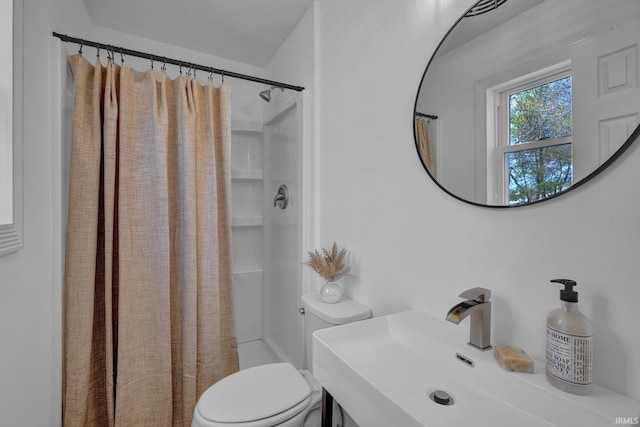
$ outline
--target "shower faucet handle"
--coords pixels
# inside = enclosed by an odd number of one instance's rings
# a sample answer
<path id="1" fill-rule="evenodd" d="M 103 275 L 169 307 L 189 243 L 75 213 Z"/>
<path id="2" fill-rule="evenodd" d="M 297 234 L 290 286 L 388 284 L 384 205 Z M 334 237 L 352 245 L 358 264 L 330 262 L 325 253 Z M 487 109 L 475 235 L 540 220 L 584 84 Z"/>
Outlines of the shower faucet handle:
<path id="1" fill-rule="evenodd" d="M 274 198 L 273 205 L 274 207 L 278 206 L 281 209 L 285 209 L 288 205 L 289 200 L 289 196 L 288 187 L 283 183 L 278 189 L 276 196 Z"/>

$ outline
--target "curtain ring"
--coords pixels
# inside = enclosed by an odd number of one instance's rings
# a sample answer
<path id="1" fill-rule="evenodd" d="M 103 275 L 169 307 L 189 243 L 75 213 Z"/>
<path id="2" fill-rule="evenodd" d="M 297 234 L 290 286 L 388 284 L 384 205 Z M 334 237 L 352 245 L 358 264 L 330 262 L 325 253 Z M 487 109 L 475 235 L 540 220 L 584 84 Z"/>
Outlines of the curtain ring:
<path id="1" fill-rule="evenodd" d="M 168 58 L 164 57 L 163 66 L 162 64 L 161 70 L 163 74 L 166 72 L 166 65 L 167 59 Z"/>
<path id="2" fill-rule="evenodd" d="M 179 71 L 181 77 L 182 75 L 182 62 L 179 62 Z"/>
<path id="3" fill-rule="evenodd" d="M 98 46 L 96 47 L 97 51 L 97 58 L 99 62 L 100 59 L 100 47 Z"/>
<path id="4" fill-rule="evenodd" d="M 213 67 L 210 67 L 210 73 L 208 79 L 209 82 L 211 83 L 213 80 L 213 75 L 214 71 Z"/>
<path id="5" fill-rule="evenodd" d="M 81 41 L 80 46 L 78 53 L 78 54 L 82 55 L 83 53 L 83 47 L 84 41 Z"/>
<path id="6" fill-rule="evenodd" d="M 121 65 L 124 66 L 124 64 L 123 49 L 124 48 L 120 47 L 120 51 L 119 54 L 120 52 L 121 61 Z"/>
<path id="7" fill-rule="evenodd" d="M 221 85 L 224 85 L 224 73 L 225 72 L 221 73 Z"/>
<path id="8" fill-rule="evenodd" d="M 153 71 L 154 67 L 154 57 L 152 56 L 148 59 L 150 59 L 151 64 L 151 68 Z"/>

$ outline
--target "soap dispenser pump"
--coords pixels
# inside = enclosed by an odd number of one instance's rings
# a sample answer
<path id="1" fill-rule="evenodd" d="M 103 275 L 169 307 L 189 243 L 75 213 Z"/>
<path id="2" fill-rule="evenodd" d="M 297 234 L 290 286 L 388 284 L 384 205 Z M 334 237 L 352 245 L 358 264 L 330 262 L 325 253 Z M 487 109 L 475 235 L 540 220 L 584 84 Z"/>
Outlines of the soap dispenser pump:
<path id="1" fill-rule="evenodd" d="M 555 279 L 550 282 L 564 284 L 564 289 L 560 291 L 561 307 L 550 312 L 547 318 L 546 331 L 546 376 L 548 381 L 557 388 L 570 393 L 581 395 L 590 394 L 592 389 L 592 373 L 593 349 L 592 345 L 593 329 L 589 320 L 577 309 L 578 293 L 572 289 L 578 284 L 570 279 Z"/>

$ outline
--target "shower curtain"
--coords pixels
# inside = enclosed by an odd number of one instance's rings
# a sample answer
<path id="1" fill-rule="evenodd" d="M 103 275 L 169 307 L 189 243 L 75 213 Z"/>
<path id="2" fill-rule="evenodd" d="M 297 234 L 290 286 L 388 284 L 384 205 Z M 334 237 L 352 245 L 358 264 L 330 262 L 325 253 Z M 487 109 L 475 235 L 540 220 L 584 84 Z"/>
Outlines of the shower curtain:
<path id="1" fill-rule="evenodd" d="M 431 140 L 430 137 L 430 123 L 428 119 L 421 117 L 415 117 L 415 131 L 418 150 L 425 166 L 430 173 L 435 176 L 434 159 Z"/>
<path id="2" fill-rule="evenodd" d="M 112 63 L 92 65 L 80 55 L 69 56 L 75 87 L 65 278 L 64 426 L 189 426 L 197 399 L 210 385 L 239 369 L 231 295 L 230 204 L 230 120 L 229 87 L 206 86 L 182 76 L 174 80 L 151 71 L 139 72 Z"/>

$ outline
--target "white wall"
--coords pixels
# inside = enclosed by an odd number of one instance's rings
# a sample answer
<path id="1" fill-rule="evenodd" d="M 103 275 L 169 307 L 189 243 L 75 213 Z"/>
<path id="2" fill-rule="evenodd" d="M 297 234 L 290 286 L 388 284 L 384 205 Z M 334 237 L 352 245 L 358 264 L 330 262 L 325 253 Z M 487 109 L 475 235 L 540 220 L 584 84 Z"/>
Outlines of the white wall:
<path id="1" fill-rule="evenodd" d="M 0 336 L 3 343 L 0 355 L 0 423 L 4 425 L 59 425 L 61 355 L 59 330 L 61 308 L 60 304 L 59 271 L 54 265 L 54 253 L 55 237 L 52 223 L 53 189 L 52 175 L 51 114 L 51 95 L 49 65 L 50 40 L 47 36 L 55 16 L 54 2 L 28 0 L 25 4 L 24 58 L 24 247 L 20 252 L 0 258 Z"/>
<path id="2" fill-rule="evenodd" d="M 304 222 L 300 230 L 302 251 L 300 255 L 300 260 L 306 260 L 307 252 L 315 247 L 317 239 L 317 225 L 315 220 L 318 216 L 317 185 L 317 130 L 317 105 L 319 101 L 318 90 L 318 55 L 317 42 L 319 1 L 316 0 L 292 32 L 266 65 L 266 76 L 270 79 L 286 82 L 304 87 L 302 94 L 302 104 L 304 125 L 301 157 L 303 169 L 302 175 L 302 200 L 300 200 Z M 273 100 L 273 105 L 268 105 L 264 116 L 268 117 L 291 101 L 295 94 L 290 91 L 286 91 Z M 301 270 L 302 292 L 308 292 L 316 289 L 317 283 L 317 278 L 314 272 L 307 268 Z"/>
<path id="3" fill-rule="evenodd" d="M 51 36 L 52 31 L 155 53 L 252 75 L 264 76 L 264 69 L 147 40 L 92 25 L 82 0 L 29 0 L 25 2 L 24 61 L 24 250 L 0 258 L 0 338 L 2 342 L 0 363 L 0 426 L 60 426 L 62 370 L 62 293 L 61 288 L 64 209 L 64 153 L 61 141 L 64 100 L 65 62 L 66 49 L 75 54 L 78 47 L 74 45 L 65 46 Z M 257 96 L 262 85 L 244 83 L 230 78 L 225 81 L 232 86 L 232 117 L 237 120 L 262 120 L 262 103 Z M 138 69 L 147 69 L 148 62 L 125 57 L 126 64 Z M 95 61 L 95 50 L 85 48 L 85 55 L 90 61 Z M 177 71 L 168 66 L 168 72 L 174 76 Z"/>
<path id="4" fill-rule="evenodd" d="M 582 309 L 593 322 L 595 330 L 595 381 L 640 400 L 640 341 L 637 336 L 640 265 L 636 260 L 640 250 L 640 227 L 636 224 L 640 206 L 640 193 L 632 188 L 640 179 L 640 152 L 636 145 L 594 181 L 558 199 L 533 206 L 507 210 L 486 209 L 464 204 L 446 195 L 426 175 L 415 151 L 412 130 L 413 106 L 418 85 L 431 54 L 450 26 L 473 2 L 469 0 L 403 0 L 395 3 L 385 0 L 321 0 L 319 22 L 320 86 L 322 90 L 319 108 L 319 218 L 320 244 L 327 245 L 334 240 L 344 243 L 353 255 L 355 278 L 345 280 L 345 291 L 380 316 L 412 307 L 442 317 L 457 300 L 458 293 L 475 285 L 493 289 L 494 312 L 493 329 L 494 342 L 520 346 L 536 359 L 544 359 L 545 318 L 548 312 L 559 305 L 557 288 L 550 285 L 548 280 L 560 277 L 578 280 Z"/>

